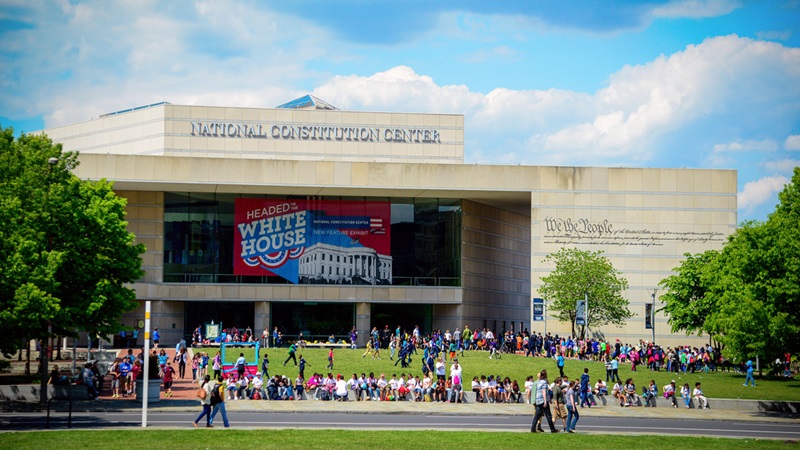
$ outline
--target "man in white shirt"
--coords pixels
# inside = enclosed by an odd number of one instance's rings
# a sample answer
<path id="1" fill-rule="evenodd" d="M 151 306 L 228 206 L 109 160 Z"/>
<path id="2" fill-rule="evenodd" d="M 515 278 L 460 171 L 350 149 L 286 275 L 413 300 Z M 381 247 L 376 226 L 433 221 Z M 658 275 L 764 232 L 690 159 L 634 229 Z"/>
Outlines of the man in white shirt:
<path id="1" fill-rule="evenodd" d="M 693 391 L 693 397 L 697 400 L 698 404 L 698 409 L 709 409 L 707 398 L 703 394 L 701 387 L 701 383 L 697 382 Z"/>
<path id="2" fill-rule="evenodd" d="M 388 399 L 389 392 L 387 379 L 385 379 L 385 374 L 381 374 L 380 378 L 377 381 L 377 387 L 380 393 L 380 400 L 384 401 Z"/>
<path id="3" fill-rule="evenodd" d="M 261 399 L 266 399 L 266 394 L 263 388 L 263 383 L 262 374 L 258 371 L 252 381 L 252 388 L 250 394 L 250 400 L 254 399 L 256 392 L 258 392 Z"/>
<path id="4" fill-rule="evenodd" d="M 445 365 L 441 357 L 439 357 L 436 363 L 435 368 L 437 378 L 439 382 L 444 382 L 445 378 Z"/>
<path id="5" fill-rule="evenodd" d="M 348 399 L 347 383 L 341 374 L 338 374 L 336 378 L 335 399 L 341 401 L 347 401 Z"/>

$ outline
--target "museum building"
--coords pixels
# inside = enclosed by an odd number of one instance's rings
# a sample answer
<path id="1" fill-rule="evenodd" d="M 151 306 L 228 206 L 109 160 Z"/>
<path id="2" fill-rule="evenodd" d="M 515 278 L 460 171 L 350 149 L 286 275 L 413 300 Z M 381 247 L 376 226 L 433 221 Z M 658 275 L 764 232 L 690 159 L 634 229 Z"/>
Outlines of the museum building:
<path id="1" fill-rule="evenodd" d="M 719 248 L 737 226 L 737 174 L 732 170 L 484 165 L 464 163 L 464 115 L 342 111 L 310 95 L 275 108 L 204 107 L 161 103 L 107 114 L 95 119 L 42 131 L 66 150 L 80 152 L 80 164 L 74 171 L 80 178 L 113 180 L 116 192 L 127 199 L 127 226 L 148 249 L 143 256 L 145 276 L 134 285 L 141 306 L 123 316 L 123 324 L 133 326 L 144 314 L 144 301 L 152 301 L 152 327 L 158 327 L 164 342 L 176 342 L 199 325 L 212 322 L 260 331 L 278 326 L 289 339 L 301 332 L 308 336 L 344 335 L 355 325 L 362 340 L 373 326 L 450 330 L 481 327 L 569 334 L 570 325 L 552 318 L 545 307 L 543 318 L 533 314 L 533 300 L 551 267 L 542 263 L 545 256 L 565 247 L 602 251 L 630 283 L 625 295 L 635 316 L 623 326 L 590 327 L 594 334 L 630 342 L 651 338 L 652 331 L 645 328 L 645 304 L 651 302 L 658 283 L 679 265 L 685 254 Z M 655 315 L 655 339 L 665 345 L 705 339 L 671 334 L 665 316 Z"/>

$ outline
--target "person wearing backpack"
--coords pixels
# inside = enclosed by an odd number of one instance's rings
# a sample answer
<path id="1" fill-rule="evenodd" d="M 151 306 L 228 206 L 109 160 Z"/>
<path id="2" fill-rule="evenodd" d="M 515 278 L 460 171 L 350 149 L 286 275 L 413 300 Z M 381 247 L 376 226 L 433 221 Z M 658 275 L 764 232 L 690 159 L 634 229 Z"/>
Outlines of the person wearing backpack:
<path id="1" fill-rule="evenodd" d="M 206 428 L 214 428 L 211 424 L 211 393 L 215 383 L 210 382 L 210 378 L 207 374 L 203 379 L 198 390 L 197 395 L 199 399 L 202 411 L 193 422 L 193 427 L 198 427 L 198 423 L 204 416 L 206 419 Z"/>
<path id="2" fill-rule="evenodd" d="M 223 390 L 225 389 L 223 382 L 222 376 L 219 376 L 216 381 L 211 383 L 213 387 L 210 394 L 210 404 L 213 409 L 212 413 L 210 415 L 209 424 L 213 426 L 213 421 L 219 411 L 221 414 L 223 419 L 223 423 L 226 428 L 230 426 L 227 416 L 225 407 Z"/>

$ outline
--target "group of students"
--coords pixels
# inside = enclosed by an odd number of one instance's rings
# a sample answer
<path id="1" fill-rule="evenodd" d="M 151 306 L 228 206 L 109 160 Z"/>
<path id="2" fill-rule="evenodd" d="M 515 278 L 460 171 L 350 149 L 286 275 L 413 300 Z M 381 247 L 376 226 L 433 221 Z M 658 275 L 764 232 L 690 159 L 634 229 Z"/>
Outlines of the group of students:
<path id="1" fill-rule="evenodd" d="M 694 390 L 691 389 L 689 383 L 684 383 L 683 387 L 677 388 L 675 380 L 671 380 L 671 382 L 663 387 L 663 397 L 669 400 L 674 408 L 678 408 L 678 403 L 677 398 L 679 393 L 684 402 L 685 408 L 690 408 L 692 403 L 692 399 L 696 400 L 699 409 L 709 409 L 708 401 L 703 393 L 700 382 L 695 383 Z M 635 385 L 632 378 L 627 378 L 624 384 L 615 383 L 612 392 L 612 396 L 619 401 L 621 407 L 634 407 L 642 404 Z M 645 407 L 656 407 L 656 399 L 659 397 L 659 390 L 654 380 L 651 380 L 648 386 L 643 388 L 642 393 Z"/>
<path id="2" fill-rule="evenodd" d="M 495 376 L 491 375 L 487 378 L 484 374 L 479 379 L 477 376 L 472 379 L 472 390 L 476 396 L 476 402 L 480 403 L 484 402 L 489 403 L 520 403 L 523 399 L 523 394 L 517 380 L 512 380 L 508 377 Z M 530 388 L 533 385 L 530 375 L 526 381 L 526 388 L 527 394 L 524 398 L 529 402 L 531 397 Z"/>

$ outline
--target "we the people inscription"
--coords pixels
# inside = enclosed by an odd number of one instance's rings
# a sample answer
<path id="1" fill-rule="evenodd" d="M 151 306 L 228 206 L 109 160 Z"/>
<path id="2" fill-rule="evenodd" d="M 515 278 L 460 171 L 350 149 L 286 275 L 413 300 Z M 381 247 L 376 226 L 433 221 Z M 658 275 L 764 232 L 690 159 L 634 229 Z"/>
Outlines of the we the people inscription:
<path id="1" fill-rule="evenodd" d="M 687 231 L 653 230 L 646 228 L 637 229 L 624 227 L 620 228 L 607 220 L 593 222 L 584 218 L 577 219 L 554 217 L 544 218 L 545 228 L 543 239 L 544 244 L 571 245 L 575 244 L 625 246 L 662 246 L 669 243 L 722 242 L 724 238 L 724 234 L 718 231 Z"/>

